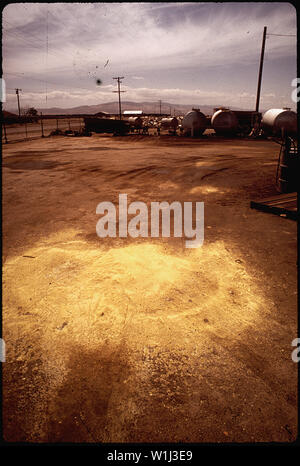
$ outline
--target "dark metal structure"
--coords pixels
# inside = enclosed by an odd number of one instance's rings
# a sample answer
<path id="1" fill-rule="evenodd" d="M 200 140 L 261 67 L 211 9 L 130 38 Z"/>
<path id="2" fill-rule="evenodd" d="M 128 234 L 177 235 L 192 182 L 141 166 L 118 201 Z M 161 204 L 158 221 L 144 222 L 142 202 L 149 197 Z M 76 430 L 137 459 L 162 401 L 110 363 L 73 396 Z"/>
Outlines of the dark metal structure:
<path id="1" fill-rule="evenodd" d="M 279 192 L 284 193 L 296 192 L 299 184 L 298 176 L 299 178 L 299 158 L 297 144 L 295 140 L 291 136 L 285 135 L 282 139 L 281 146 L 278 159 L 276 175 L 276 186 Z"/>
<path id="2" fill-rule="evenodd" d="M 86 132 L 105 133 L 112 133 L 116 135 L 124 135 L 130 132 L 130 124 L 128 121 L 106 118 L 88 117 L 84 117 L 85 129 Z"/>

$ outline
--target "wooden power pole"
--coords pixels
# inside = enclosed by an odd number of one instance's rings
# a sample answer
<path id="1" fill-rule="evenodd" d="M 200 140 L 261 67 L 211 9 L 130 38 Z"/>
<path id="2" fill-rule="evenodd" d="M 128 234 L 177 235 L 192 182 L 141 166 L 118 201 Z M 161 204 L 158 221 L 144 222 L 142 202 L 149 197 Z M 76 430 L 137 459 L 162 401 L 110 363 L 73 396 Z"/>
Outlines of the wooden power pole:
<path id="1" fill-rule="evenodd" d="M 125 78 L 123 77 L 115 77 L 112 79 L 116 79 L 118 84 L 118 89 L 117 91 L 113 91 L 114 93 L 118 93 L 119 103 L 119 116 L 120 120 L 122 119 L 121 106 L 121 98 L 120 96 L 121 92 L 127 92 L 125 91 L 121 91 L 120 88 L 120 83 L 122 82 L 121 80 Z"/>
<path id="2" fill-rule="evenodd" d="M 265 44 L 267 32 L 267 27 L 265 26 L 264 28 L 263 35 L 261 53 L 260 62 L 258 80 L 257 94 L 256 101 L 256 106 L 255 111 L 258 112 L 259 110 L 260 97 L 261 87 L 262 77 L 263 65 L 265 48 Z"/>
<path id="3" fill-rule="evenodd" d="M 19 118 L 21 117 L 20 104 L 19 95 L 19 91 L 22 91 L 22 89 L 17 88 L 15 89 L 17 97 L 18 107 Z"/>

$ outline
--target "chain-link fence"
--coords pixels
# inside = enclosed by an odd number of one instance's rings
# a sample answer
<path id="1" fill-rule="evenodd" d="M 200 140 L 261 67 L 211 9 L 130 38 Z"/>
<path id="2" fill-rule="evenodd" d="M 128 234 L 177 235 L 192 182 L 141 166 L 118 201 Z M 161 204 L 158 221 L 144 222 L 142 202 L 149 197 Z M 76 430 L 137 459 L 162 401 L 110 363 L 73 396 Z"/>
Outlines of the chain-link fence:
<path id="1" fill-rule="evenodd" d="M 59 130 L 64 131 L 68 130 L 73 131 L 79 131 L 83 128 L 84 124 L 83 118 L 57 118 L 59 119 L 51 118 L 40 118 L 38 122 L 28 123 L 14 123 L 12 124 L 2 123 L 2 143 L 15 142 L 49 136 L 52 131 Z"/>

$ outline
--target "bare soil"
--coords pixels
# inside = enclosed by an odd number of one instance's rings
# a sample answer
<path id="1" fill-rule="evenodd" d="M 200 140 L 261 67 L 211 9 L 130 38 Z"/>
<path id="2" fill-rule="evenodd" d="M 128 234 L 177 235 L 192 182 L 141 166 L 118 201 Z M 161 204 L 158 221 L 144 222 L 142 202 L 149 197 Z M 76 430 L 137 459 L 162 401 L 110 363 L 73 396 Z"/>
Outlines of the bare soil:
<path id="1" fill-rule="evenodd" d="M 291 342 L 297 335 L 296 221 L 250 209 L 250 200 L 275 194 L 275 174 L 279 146 L 270 141 L 206 138 L 195 140 L 179 137 L 129 136 L 122 138 L 96 135 L 90 138 L 55 137 L 4 145 L 3 150 L 3 336 L 6 343 L 6 361 L 3 365 L 3 416 L 4 437 L 6 441 L 60 442 L 292 442 L 297 436 L 297 365 L 291 359 Z M 182 238 L 99 238 L 96 234 L 96 205 L 106 200 L 118 204 L 118 193 L 128 193 L 128 201 L 182 201 L 205 201 L 205 238 L 202 248 L 186 249 Z"/>

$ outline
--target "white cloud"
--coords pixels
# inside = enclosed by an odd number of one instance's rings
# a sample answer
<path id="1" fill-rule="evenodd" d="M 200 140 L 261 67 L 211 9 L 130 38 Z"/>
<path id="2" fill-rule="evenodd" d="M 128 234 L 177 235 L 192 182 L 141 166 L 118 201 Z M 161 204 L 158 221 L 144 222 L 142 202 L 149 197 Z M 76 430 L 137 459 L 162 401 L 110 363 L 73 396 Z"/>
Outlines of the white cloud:
<path id="1" fill-rule="evenodd" d="M 48 64 L 52 66 L 70 64 L 75 60 L 94 61 L 105 63 L 107 59 L 128 71 L 134 69 L 160 69 L 196 66 L 200 63 L 205 66 L 257 61 L 261 40 L 263 25 L 266 18 L 257 18 L 253 4 L 247 17 L 238 7 L 226 12 L 226 4 L 217 6 L 215 15 L 209 15 L 206 22 L 200 23 L 190 16 L 183 17 L 181 21 L 168 24 L 158 22 L 149 12 L 150 4 L 63 4 L 27 4 L 28 15 L 24 15 L 24 6 L 10 5 L 4 9 L 4 19 L 19 27 L 23 24 L 22 30 L 26 41 L 34 43 L 35 37 L 40 38 L 35 42 L 36 50 L 32 49 L 28 55 L 36 59 L 40 46 L 40 54 L 45 55 L 47 18 L 51 25 L 48 35 Z M 280 23 L 280 31 L 296 33 L 290 13 L 279 15 L 278 10 L 269 3 L 268 30 L 277 31 Z M 295 38 L 273 37 L 267 40 L 267 52 L 274 57 L 295 52 Z M 18 35 L 22 34 L 20 29 L 14 29 L 5 24 L 5 29 Z M 4 33 L 4 41 L 12 42 L 14 38 Z M 168 10 L 175 8 L 174 4 L 168 4 Z M 15 34 L 15 44 L 19 40 Z M 66 58 L 62 64 L 63 54 Z M 12 60 L 12 56 L 6 59 Z"/>
<path id="2" fill-rule="evenodd" d="M 226 105 L 230 107 L 235 106 L 250 109 L 254 107 L 255 99 L 255 94 L 241 92 L 233 93 L 213 91 L 208 92 L 198 89 L 190 90 L 186 90 L 178 88 L 164 88 L 164 89 L 140 87 L 141 88 L 133 88 L 129 86 L 122 86 L 126 93 L 122 95 L 122 101 L 151 102 L 161 100 L 175 105 L 180 104 L 203 105 Z M 116 87 L 112 85 L 106 85 L 95 91 L 88 91 L 80 90 L 70 91 L 52 90 L 47 93 L 47 100 L 44 92 L 23 92 L 21 96 L 21 102 L 22 106 L 34 106 L 42 108 L 59 107 L 66 108 L 84 105 L 92 105 L 109 102 L 116 101 L 115 96 L 114 98 L 112 92 Z M 274 94 L 262 94 L 262 106 L 273 107 L 276 102 Z M 13 109 L 16 105 L 15 93 L 11 92 L 7 94 L 7 107 Z M 284 101 L 291 106 L 291 102 L 287 99 Z"/>

